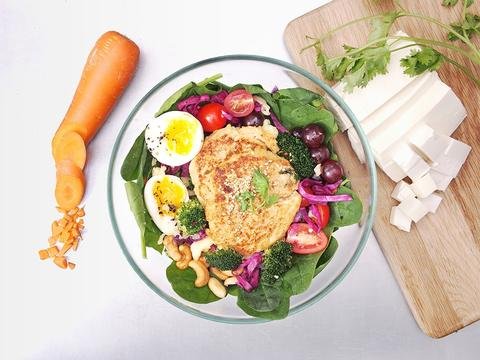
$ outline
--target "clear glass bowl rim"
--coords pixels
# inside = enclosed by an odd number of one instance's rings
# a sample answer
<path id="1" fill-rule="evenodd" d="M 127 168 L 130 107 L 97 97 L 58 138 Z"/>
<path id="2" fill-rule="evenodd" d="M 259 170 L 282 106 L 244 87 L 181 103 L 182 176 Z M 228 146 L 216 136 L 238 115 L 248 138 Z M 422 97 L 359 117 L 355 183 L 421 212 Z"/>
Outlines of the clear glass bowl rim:
<path id="1" fill-rule="evenodd" d="M 121 129 L 115 141 L 109 162 L 107 180 L 107 197 L 110 220 L 118 243 L 129 264 L 149 288 L 169 303 L 186 312 L 205 319 L 223 323 L 238 324 L 270 322 L 270 320 L 251 317 L 247 318 L 233 318 L 207 314 L 186 305 L 170 297 L 149 280 L 137 265 L 127 249 L 117 224 L 113 207 L 113 193 L 112 184 L 113 176 L 118 175 L 113 173 L 114 164 L 117 156 L 119 145 L 128 126 L 139 109 L 150 96 L 160 88 L 184 73 L 207 64 L 232 60 L 257 61 L 276 65 L 297 73 L 310 80 L 324 90 L 340 107 L 348 117 L 359 136 L 364 151 L 371 184 L 370 203 L 370 210 L 365 220 L 365 226 L 359 243 L 352 257 L 345 268 L 323 289 L 317 294 L 308 300 L 290 309 L 288 316 L 293 315 L 307 308 L 320 300 L 338 285 L 350 271 L 358 259 L 365 246 L 371 232 L 375 216 L 377 201 L 377 177 L 374 159 L 366 136 L 355 115 L 339 95 L 327 84 L 311 73 L 298 66 L 282 60 L 265 56 L 244 54 L 233 54 L 209 58 L 190 64 L 176 71 L 159 82 L 149 91 L 144 95 L 131 111 Z"/>

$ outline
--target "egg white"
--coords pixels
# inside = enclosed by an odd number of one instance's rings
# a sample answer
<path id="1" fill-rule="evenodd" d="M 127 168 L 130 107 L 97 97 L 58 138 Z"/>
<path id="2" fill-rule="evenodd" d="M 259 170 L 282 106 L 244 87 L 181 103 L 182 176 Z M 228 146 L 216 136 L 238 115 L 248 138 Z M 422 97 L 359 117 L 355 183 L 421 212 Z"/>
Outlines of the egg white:
<path id="1" fill-rule="evenodd" d="M 189 200 L 188 190 L 180 178 L 172 175 L 157 175 L 151 177 L 147 182 L 144 189 L 144 199 L 147 210 L 153 221 L 162 232 L 166 235 L 179 235 L 180 233 L 179 226 L 175 217 L 164 214 L 160 214 L 158 210 L 158 205 L 153 193 L 155 183 L 162 181 L 165 176 L 172 182 L 182 187 L 184 194 L 183 203 Z"/>
<path id="2" fill-rule="evenodd" d="M 145 139 L 148 149 L 152 154 L 160 163 L 171 166 L 179 166 L 187 163 L 195 157 L 201 149 L 203 143 L 204 137 L 203 129 L 201 124 L 194 116 L 189 113 L 180 111 L 169 111 L 150 121 L 145 130 Z M 168 142 L 165 136 L 167 130 L 172 121 L 178 119 L 186 120 L 193 133 L 190 139 L 193 145 L 187 154 L 180 154 L 169 149 L 167 144 Z"/>

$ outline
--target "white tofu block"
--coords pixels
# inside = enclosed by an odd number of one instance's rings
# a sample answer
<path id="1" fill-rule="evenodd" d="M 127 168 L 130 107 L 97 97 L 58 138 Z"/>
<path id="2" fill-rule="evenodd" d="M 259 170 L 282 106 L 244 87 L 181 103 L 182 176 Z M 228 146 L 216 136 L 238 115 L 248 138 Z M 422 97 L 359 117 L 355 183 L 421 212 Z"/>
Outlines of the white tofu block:
<path id="1" fill-rule="evenodd" d="M 428 210 L 421 201 L 415 198 L 410 198 L 401 202 L 398 207 L 405 215 L 416 223 L 422 219 L 428 212 Z"/>
<path id="2" fill-rule="evenodd" d="M 437 160 L 436 164 L 431 168 L 436 171 L 445 175 L 448 175 L 452 177 L 456 177 L 467 158 L 471 150 L 470 146 L 464 143 L 454 139 L 450 139 L 450 144 L 444 153 Z"/>
<path id="3" fill-rule="evenodd" d="M 413 180 L 415 180 L 423 176 L 430 170 L 430 166 L 406 143 L 398 143 L 394 148 L 387 152 L 382 157 L 381 162 L 387 162 L 390 157 L 405 174 Z"/>
<path id="4" fill-rule="evenodd" d="M 434 132 L 432 128 L 426 124 L 422 124 L 412 130 L 408 137 L 408 141 L 418 154 L 427 159 L 430 163 L 435 164 L 446 150 L 450 144 L 450 138 L 448 136 Z"/>
<path id="5" fill-rule="evenodd" d="M 347 132 L 347 135 L 350 141 L 351 146 L 358 158 L 361 163 L 365 163 L 365 155 L 359 138 L 354 128 L 350 128 Z"/>
<path id="6" fill-rule="evenodd" d="M 436 213 L 437 210 L 442 200 L 442 197 L 434 193 L 433 193 L 426 197 L 419 200 L 423 203 L 423 204 L 428 210 L 429 213 Z"/>
<path id="7" fill-rule="evenodd" d="M 397 182 L 403 179 L 407 176 L 399 166 L 392 160 L 382 164 L 377 163 L 382 171 L 389 177 L 392 181 Z"/>
<path id="8" fill-rule="evenodd" d="M 415 197 L 415 194 L 410 187 L 411 186 L 404 181 L 399 181 L 396 185 L 391 195 L 392 198 L 400 202 L 401 202 L 409 198 L 411 198 Z"/>
<path id="9" fill-rule="evenodd" d="M 426 162 L 420 157 L 419 156 L 416 163 L 415 163 L 413 167 L 406 171 L 407 176 L 413 181 L 414 181 L 420 178 L 429 172 L 431 169 L 427 162 Z"/>
<path id="10" fill-rule="evenodd" d="M 409 232 L 411 228 L 411 224 L 412 220 L 401 211 L 398 206 L 394 206 L 391 210 L 390 219 L 390 223 L 395 226 L 399 229 L 403 231 Z"/>
<path id="11" fill-rule="evenodd" d="M 413 98 L 417 97 L 419 93 L 423 93 L 437 81 L 441 81 L 440 80 L 436 72 L 429 72 L 416 78 L 413 82 L 403 89 L 396 95 L 374 112 L 367 117 L 361 124 L 364 133 L 368 136 L 372 131 L 397 113 L 405 110 L 410 104 Z M 348 128 L 348 136 L 354 150 L 361 163 L 365 163 L 365 157 L 358 134 L 354 128 Z"/>
<path id="12" fill-rule="evenodd" d="M 349 93 L 345 91 L 343 82 L 336 84 L 333 88 L 351 109 L 360 123 L 369 115 L 379 108 L 416 79 L 403 73 L 404 69 L 400 64 L 400 60 L 409 55 L 411 50 L 415 48 L 407 48 L 393 52 L 387 70 L 386 74 L 377 76 L 372 80 L 363 88 L 355 88 L 353 92 Z M 328 101 L 330 106 L 337 112 L 339 125 L 343 132 L 353 126 L 348 119 L 333 101 Z M 412 44 L 412 42 L 398 41 L 390 48 L 395 49 Z M 405 36 L 406 34 L 402 32 L 397 32 L 396 36 Z"/>
<path id="13" fill-rule="evenodd" d="M 427 120 L 434 116 L 439 118 L 439 121 L 444 121 L 449 118 L 448 113 L 448 109 L 444 109 L 443 104 L 450 91 L 449 87 L 439 80 L 434 82 L 434 85 L 411 101 L 410 105 L 403 110 L 398 112 L 369 134 L 369 139 L 372 149 L 379 153 L 382 153 L 392 146 L 406 135 L 410 130 L 414 128 L 417 124 L 427 122 Z"/>
<path id="14" fill-rule="evenodd" d="M 416 180 L 410 185 L 411 189 L 418 198 L 425 198 L 432 194 L 437 188 L 436 184 L 430 174 L 428 173 Z"/>
<path id="15" fill-rule="evenodd" d="M 452 176 L 446 175 L 438 172 L 433 169 L 431 169 L 429 173 L 433 179 L 437 187 L 437 190 L 444 191 L 446 190 L 453 178 Z"/>
<path id="16" fill-rule="evenodd" d="M 426 124 L 432 127 L 437 133 L 449 136 L 453 133 L 467 116 L 467 112 L 463 104 L 453 91 L 450 89 L 447 95 L 443 98 L 442 102 L 432 113 L 430 117 L 426 120 Z"/>

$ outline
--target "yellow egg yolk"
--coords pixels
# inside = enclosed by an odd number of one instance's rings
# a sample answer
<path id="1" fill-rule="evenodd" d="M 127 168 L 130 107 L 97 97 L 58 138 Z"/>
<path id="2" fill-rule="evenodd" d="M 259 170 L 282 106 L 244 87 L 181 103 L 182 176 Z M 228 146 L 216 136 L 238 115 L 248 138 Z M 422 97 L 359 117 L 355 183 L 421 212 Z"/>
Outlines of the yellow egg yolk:
<path id="1" fill-rule="evenodd" d="M 165 215 L 174 216 L 182 204 L 184 200 L 185 196 L 185 189 L 180 185 L 172 181 L 167 177 L 165 177 L 161 180 L 156 182 L 153 186 L 153 195 L 156 201 L 158 208 L 159 213 Z"/>
<path id="2" fill-rule="evenodd" d="M 185 155 L 189 154 L 192 149 L 193 145 L 193 141 L 198 124 L 187 119 L 177 118 L 170 121 L 168 126 L 165 132 L 165 137 L 167 141 L 167 146 L 169 150 L 177 154 L 181 155 Z"/>

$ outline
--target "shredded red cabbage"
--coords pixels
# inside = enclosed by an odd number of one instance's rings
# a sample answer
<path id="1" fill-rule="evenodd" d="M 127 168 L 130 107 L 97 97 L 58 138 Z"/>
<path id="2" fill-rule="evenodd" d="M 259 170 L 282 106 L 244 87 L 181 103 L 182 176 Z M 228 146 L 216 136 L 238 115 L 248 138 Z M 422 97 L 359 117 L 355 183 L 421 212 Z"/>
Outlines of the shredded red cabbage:
<path id="1" fill-rule="evenodd" d="M 180 166 L 181 173 L 180 176 L 183 177 L 188 177 L 190 176 L 189 169 L 190 162 L 189 162 Z"/>
<path id="2" fill-rule="evenodd" d="M 206 94 L 202 95 L 194 95 L 187 98 L 181 101 L 177 104 L 177 109 L 181 111 L 185 111 L 195 116 L 197 115 L 202 103 L 204 103 L 210 101 L 210 96 Z"/>
<path id="3" fill-rule="evenodd" d="M 206 237 L 206 233 L 205 229 L 202 229 L 201 231 L 196 234 L 191 235 L 186 237 L 182 237 L 179 235 L 175 235 L 174 237 L 174 241 L 175 241 L 177 245 L 187 244 L 189 245 Z"/>
<path id="4" fill-rule="evenodd" d="M 272 94 L 278 91 L 279 89 L 276 85 L 272 88 L 271 92 Z"/>
<path id="5" fill-rule="evenodd" d="M 299 183 L 298 190 L 301 196 L 308 200 L 310 203 L 314 204 L 332 202 L 347 201 L 351 201 L 352 197 L 347 194 L 334 195 L 334 193 L 338 188 L 341 182 L 333 183 L 335 184 L 325 185 L 319 181 L 310 179 L 304 179 Z M 316 186 L 316 190 L 313 194 L 313 186 Z"/>
<path id="6" fill-rule="evenodd" d="M 242 119 L 235 117 L 227 112 L 228 111 L 222 111 L 223 116 L 226 118 L 228 123 L 235 127 L 240 126 L 242 123 Z"/>
<path id="7" fill-rule="evenodd" d="M 256 101 L 254 101 L 254 112 L 259 113 L 261 113 L 262 108 L 262 104 Z"/>
<path id="8" fill-rule="evenodd" d="M 223 105 L 224 103 L 225 98 L 228 96 L 228 92 L 224 90 L 223 90 L 218 93 L 214 95 L 211 96 L 210 101 L 214 103 L 218 103 Z"/>
<path id="9" fill-rule="evenodd" d="M 272 111 L 270 115 L 270 116 L 274 126 L 275 126 L 280 133 L 284 133 L 289 131 L 281 124 L 281 123 Z"/>
<path id="10" fill-rule="evenodd" d="M 249 257 L 243 260 L 240 266 L 233 272 L 236 274 L 237 284 L 239 286 L 247 292 L 250 292 L 256 288 L 257 288 L 260 280 L 260 269 L 262 262 L 262 255 L 260 252 L 256 252 Z"/>

